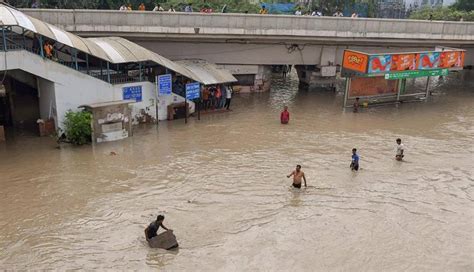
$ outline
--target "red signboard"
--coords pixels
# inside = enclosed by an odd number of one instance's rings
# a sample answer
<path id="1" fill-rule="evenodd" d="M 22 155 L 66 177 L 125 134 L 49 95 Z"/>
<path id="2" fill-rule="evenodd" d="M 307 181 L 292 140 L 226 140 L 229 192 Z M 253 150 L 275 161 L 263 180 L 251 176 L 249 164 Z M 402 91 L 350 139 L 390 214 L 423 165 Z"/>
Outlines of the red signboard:
<path id="1" fill-rule="evenodd" d="M 343 68 L 355 71 L 362 73 L 366 73 L 367 69 L 368 59 L 368 55 L 361 53 L 353 51 L 347 50 L 344 51 L 343 60 Z"/>

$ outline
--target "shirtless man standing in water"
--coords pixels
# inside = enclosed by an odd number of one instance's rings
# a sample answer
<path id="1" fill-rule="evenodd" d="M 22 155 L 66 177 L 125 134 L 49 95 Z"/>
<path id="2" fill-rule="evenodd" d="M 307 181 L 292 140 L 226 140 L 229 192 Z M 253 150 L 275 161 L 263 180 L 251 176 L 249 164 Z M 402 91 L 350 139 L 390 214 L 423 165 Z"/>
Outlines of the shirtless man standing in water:
<path id="1" fill-rule="evenodd" d="M 305 175 L 303 171 L 301 171 L 301 165 L 297 165 L 295 170 L 289 175 L 286 177 L 289 178 L 292 176 L 293 176 L 293 187 L 297 188 L 301 188 L 302 178 L 304 181 L 304 186 L 307 187 Z"/>

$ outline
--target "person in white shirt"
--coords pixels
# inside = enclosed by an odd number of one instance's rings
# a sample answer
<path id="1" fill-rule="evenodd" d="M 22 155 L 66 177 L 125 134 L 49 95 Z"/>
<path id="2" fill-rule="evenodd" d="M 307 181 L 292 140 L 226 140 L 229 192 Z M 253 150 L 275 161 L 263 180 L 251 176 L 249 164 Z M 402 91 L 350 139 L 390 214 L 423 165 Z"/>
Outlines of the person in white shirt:
<path id="1" fill-rule="evenodd" d="M 396 150 L 396 157 L 395 157 L 397 161 L 402 161 L 402 160 L 404 156 L 404 146 L 401 142 L 401 140 L 399 137 L 396 141 L 397 145 Z"/>
<path id="2" fill-rule="evenodd" d="M 123 5 L 118 9 L 121 11 L 127 11 L 127 7 L 125 4 Z"/>
<path id="3" fill-rule="evenodd" d="M 322 16 L 322 12 L 318 11 L 317 12 L 316 10 L 312 12 L 311 15 L 311 16 L 315 16 L 320 17 Z"/>
<path id="4" fill-rule="evenodd" d="M 171 6 L 169 10 L 167 11 L 170 12 L 176 12 L 176 9 L 175 11 L 174 6 Z"/>
<path id="5" fill-rule="evenodd" d="M 337 11 L 332 15 L 335 17 L 343 17 L 344 16 L 342 12 L 341 11 Z"/>
<path id="6" fill-rule="evenodd" d="M 358 16 L 359 18 L 358 13 L 354 12 L 351 17 L 352 18 L 358 18 Z"/>
<path id="7" fill-rule="evenodd" d="M 163 6 L 162 8 L 160 4 L 156 4 L 153 10 L 151 10 L 156 12 L 159 11 L 159 12 L 164 11 Z"/>
<path id="8" fill-rule="evenodd" d="M 302 15 L 302 12 L 300 8 L 299 8 L 295 11 L 295 15 L 299 16 Z"/>
<path id="9" fill-rule="evenodd" d="M 230 110 L 230 105 L 232 97 L 233 89 L 232 91 L 232 86 L 228 85 L 229 86 L 225 86 L 226 91 L 225 96 L 226 94 L 226 101 L 224 107 L 228 110 Z"/>

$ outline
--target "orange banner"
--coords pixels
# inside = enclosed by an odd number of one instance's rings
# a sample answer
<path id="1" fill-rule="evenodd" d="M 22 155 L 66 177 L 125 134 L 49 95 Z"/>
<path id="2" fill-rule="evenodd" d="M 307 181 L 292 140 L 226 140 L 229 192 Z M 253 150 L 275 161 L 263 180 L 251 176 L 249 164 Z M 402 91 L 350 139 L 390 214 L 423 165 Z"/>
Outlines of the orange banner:
<path id="1" fill-rule="evenodd" d="M 343 68 L 363 73 L 366 73 L 368 61 L 368 55 L 361 53 L 356 52 L 354 51 L 346 50 L 344 51 L 343 60 Z"/>
<path id="2" fill-rule="evenodd" d="M 439 67 L 442 68 L 451 68 L 458 67 L 462 68 L 463 67 L 464 57 L 463 59 L 464 52 L 458 51 L 449 51 L 445 52 L 442 52 L 440 58 L 440 62 Z"/>
<path id="3" fill-rule="evenodd" d="M 350 98 L 358 97 L 371 96 L 388 95 L 392 95 L 397 93 L 397 80 L 387 80 L 383 77 L 354 77 L 351 81 L 349 93 Z"/>
<path id="4" fill-rule="evenodd" d="M 392 60 L 391 71 L 398 71 L 415 70 L 416 64 L 416 59 L 415 54 L 394 54 L 396 55 L 392 55 Z"/>

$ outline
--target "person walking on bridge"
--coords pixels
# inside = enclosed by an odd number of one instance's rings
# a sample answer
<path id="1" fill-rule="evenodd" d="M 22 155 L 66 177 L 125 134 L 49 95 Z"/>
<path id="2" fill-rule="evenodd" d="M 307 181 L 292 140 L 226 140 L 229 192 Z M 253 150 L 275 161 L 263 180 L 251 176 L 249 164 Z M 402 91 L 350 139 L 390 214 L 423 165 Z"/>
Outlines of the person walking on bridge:
<path id="1" fill-rule="evenodd" d="M 145 11 L 146 9 L 145 4 L 143 3 L 141 3 L 138 8 L 139 11 Z"/>

